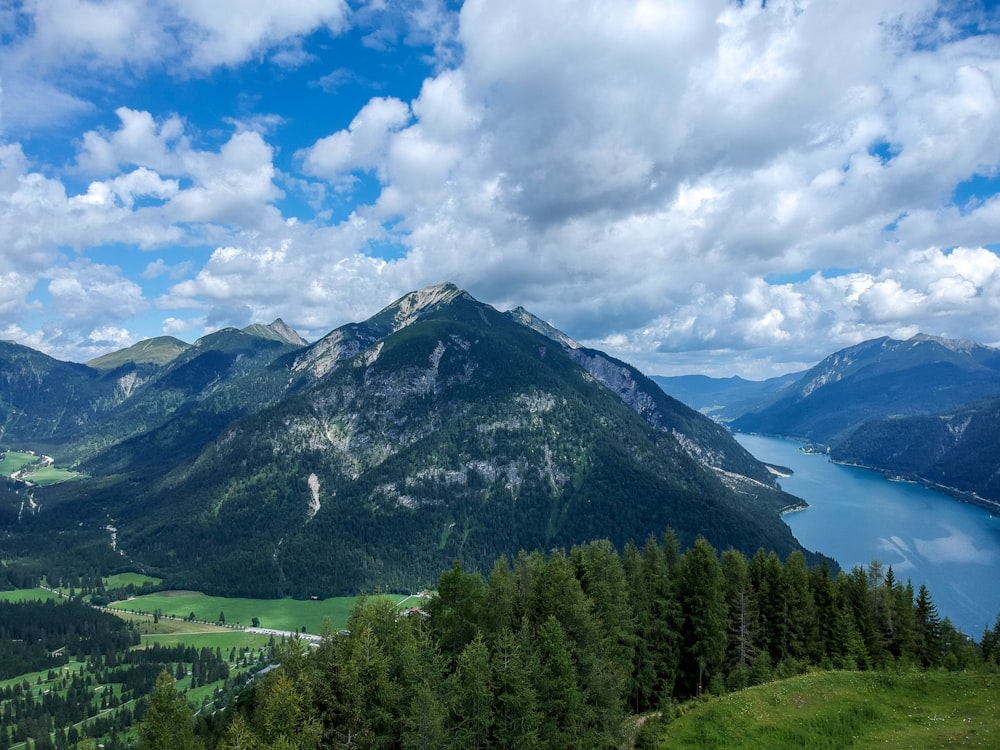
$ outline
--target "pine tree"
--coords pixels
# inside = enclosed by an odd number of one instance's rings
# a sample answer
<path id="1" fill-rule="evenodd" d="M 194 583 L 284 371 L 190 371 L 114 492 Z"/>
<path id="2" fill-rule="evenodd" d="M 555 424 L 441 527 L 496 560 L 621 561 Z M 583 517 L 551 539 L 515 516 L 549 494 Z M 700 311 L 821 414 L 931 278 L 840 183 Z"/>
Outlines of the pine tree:
<path id="1" fill-rule="evenodd" d="M 424 681 L 413 688 L 409 708 L 402 722 L 401 745 L 404 750 L 442 750 L 450 745 L 446 724 L 447 710 L 428 680 Z"/>
<path id="2" fill-rule="evenodd" d="M 915 653 L 921 664 L 925 668 L 937 666 L 941 663 L 942 655 L 942 638 L 941 623 L 937 609 L 932 600 L 926 585 L 921 584 L 917 596 L 915 607 L 916 632 L 915 637 Z"/>
<path id="3" fill-rule="evenodd" d="M 539 745 L 539 727 L 543 717 L 538 710 L 537 696 L 532 685 L 528 664 L 522 651 L 521 643 L 510 630 L 505 628 L 498 634 L 491 659 L 491 667 L 494 696 L 494 745 L 507 750 L 532 750 Z"/>
<path id="4" fill-rule="evenodd" d="M 748 683 L 748 671 L 757 658 L 756 632 L 757 628 L 753 602 L 754 597 L 750 583 L 747 561 L 743 555 L 735 550 L 729 549 L 724 552 L 721 559 L 722 574 L 725 588 L 724 597 L 727 604 L 728 641 L 727 658 L 730 674 L 729 684 L 733 687 L 745 687 Z"/>
<path id="5" fill-rule="evenodd" d="M 542 746 L 550 750 L 556 750 L 586 747 L 584 739 L 585 702 L 573 665 L 569 647 L 561 626 L 554 616 L 550 616 L 540 627 L 537 636 L 533 679 L 539 706 L 544 717 L 540 730 Z"/>
<path id="6" fill-rule="evenodd" d="M 144 718 L 137 728 L 139 750 L 195 750 L 201 746 L 194 734 L 193 723 L 193 714 L 184 697 L 177 693 L 174 680 L 168 672 L 164 671 L 157 680 L 153 692 L 149 698 L 149 705 Z"/>
<path id="7" fill-rule="evenodd" d="M 681 642 L 682 674 L 686 677 L 688 689 L 698 696 L 702 695 L 708 684 L 709 679 L 723 676 L 727 640 L 726 627 L 726 604 L 724 600 L 721 567 L 715 551 L 706 539 L 699 537 L 692 548 L 683 556 L 678 592 L 678 596 L 683 618 L 680 632 Z"/>
<path id="8" fill-rule="evenodd" d="M 810 656 L 815 655 L 815 646 L 817 638 L 817 628 L 815 607 L 809 582 L 809 573 L 805 558 L 801 551 L 795 550 L 788 556 L 783 570 L 785 597 L 784 609 L 787 614 L 787 641 L 786 652 L 788 657 L 804 664 Z"/>
<path id="9" fill-rule="evenodd" d="M 491 669 L 489 652 L 480 635 L 463 649 L 458 659 L 456 670 L 449 680 L 452 710 L 452 736 L 454 750 L 481 750 L 490 746 L 490 738 L 493 721 L 493 687 L 491 683 Z"/>

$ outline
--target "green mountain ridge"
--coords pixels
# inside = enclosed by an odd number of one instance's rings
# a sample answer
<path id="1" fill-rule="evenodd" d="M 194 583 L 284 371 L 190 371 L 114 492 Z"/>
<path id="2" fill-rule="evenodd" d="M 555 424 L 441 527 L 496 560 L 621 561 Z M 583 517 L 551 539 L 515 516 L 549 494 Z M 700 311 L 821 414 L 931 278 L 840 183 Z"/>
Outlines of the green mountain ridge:
<path id="1" fill-rule="evenodd" d="M 863 424 L 846 439 L 831 448 L 831 458 L 837 461 L 875 468 L 899 478 L 923 482 L 956 495 L 995 512 L 1000 509 L 1000 477 L 995 464 L 1000 453 L 1000 397 L 945 413 L 871 420 Z"/>
<path id="2" fill-rule="evenodd" d="M 144 340 L 124 349 L 98 357 L 87 362 L 87 366 L 104 371 L 113 370 L 128 363 L 143 364 L 166 365 L 188 349 L 190 345 L 174 337 L 164 336 Z"/>
<path id="3" fill-rule="evenodd" d="M 52 532 L 89 529 L 92 550 L 114 525 L 117 556 L 188 588 L 259 595 L 331 595 L 381 587 L 408 588 L 430 582 L 456 558 L 471 568 L 488 568 L 499 554 L 515 555 L 520 549 L 550 549 L 605 536 L 618 545 L 673 527 L 684 545 L 703 533 L 719 548 L 735 547 L 749 554 L 762 546 L 785 555 L 799 547 L 777 512 L 800 501 L 781 492 L 771 475 L 719 426 L 667 396 L 638 371 L 599 352 L 572 347 L 478 301 L 449 283 L 408 294 L 365 322 L 345 325 L 305 348 L 259 338 L 248 357 L 248 333 L 228 329 L 203 338 L 140 389 L 116 417 L 122 439 L 76 451 L 92 479 L 47 489 L 32 524 Z M 124 429 L 143 420 L 126 418 L 130 411 L 150 417 L 141 429 Z M 172 398 L 176 402 L 154 414 L 153 405 Z"/>

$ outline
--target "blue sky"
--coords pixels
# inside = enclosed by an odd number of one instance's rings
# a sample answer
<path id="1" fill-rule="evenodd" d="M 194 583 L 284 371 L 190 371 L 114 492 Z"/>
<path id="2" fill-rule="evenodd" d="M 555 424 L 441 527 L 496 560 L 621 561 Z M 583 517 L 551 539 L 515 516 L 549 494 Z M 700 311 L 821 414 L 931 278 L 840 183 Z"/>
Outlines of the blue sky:
<path id="1" fill-rule="evenodd" d="M 406 0 L 402 2 L 322 0 L 8 0 L 0 5 L 0 337 L 80 362 L 151 336 L 170 334 L 189 342 L 218 327 L 284 319 L 310 341 L 347 322 L 362 319 L 409 290 L 450 280 L 501 309 L 522 305 L 572 336 L 659 375 L 693 372 L 761 378 L 809 366 L 834 350 L 877 336 L 907 337 L 919 332 L 1000 345 L 1000 17 L 996 2 L 927 0 L 741 3 L 723 0 Z"/>

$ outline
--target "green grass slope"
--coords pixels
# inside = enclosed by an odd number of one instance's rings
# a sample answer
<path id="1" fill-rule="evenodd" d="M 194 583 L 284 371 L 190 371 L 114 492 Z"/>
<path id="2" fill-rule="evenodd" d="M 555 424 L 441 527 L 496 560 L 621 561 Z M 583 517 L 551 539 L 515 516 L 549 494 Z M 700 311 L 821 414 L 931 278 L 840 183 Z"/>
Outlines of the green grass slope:
<path id="1" fill-rule="evenodd" d="M 898 673 L 878 672 L 826 672 L 809 674 L 744 690 L 697 704 L 665 726 L 648 726 L 642 747 L 669 748 L 752 748 L 759 750 L 794 748 L 972 748 L 1000 748 L 1000 674 L 921 672 Z"/>

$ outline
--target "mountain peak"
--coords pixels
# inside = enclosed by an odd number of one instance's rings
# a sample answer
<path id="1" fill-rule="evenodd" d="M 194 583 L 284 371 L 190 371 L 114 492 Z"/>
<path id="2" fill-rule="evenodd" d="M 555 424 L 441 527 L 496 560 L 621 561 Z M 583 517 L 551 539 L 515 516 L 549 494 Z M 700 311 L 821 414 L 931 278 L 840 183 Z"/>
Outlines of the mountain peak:
<path id="1" fill-rule="evenodd" d="M 317 378 L 321 377 L 331 370 L 338 362 L 351 357 L 389 335 L 408 326 L 429 312 L 449 304 L 458 299 L 474 300 L 469 294 L 449 281 L 408 293 L 387 306 L 366 321 L 359 323 L 349 323 L 332 331 L 310 346 L 296 358 L 293 371 L 307 371 Z"/>
<path id="2" fill-rule="evenodd" d="M 384 314 L 392 314 L 393 329 L 398 330 L 407 326 L 424 313 L 428 311 L 449 303 L 458 298 L 473 299 L 469 294 L 450 282 L 445 282 L 408 293 L 385 308 L 375 317 L 380 317 Z"/>
<path id="3" fill-rule="evenodd" d="M 906 342 L 916 345 L 924 343 L 935 343 L 951 351 L 958 353 L 967 353 L 974 349 L 983 346 L 970 340 L 950 339 L 923 333 L 917 333 Z"/>
<path id="4" fill-rule="evenodd" d="M 106 354 L 91 360 L 86 363 L 89 367 L 100 370 L 111 370 L 128 362 L 139 364 L 148 363 L 160 365 L 164 365 L 172 361 L 190 347 L 190 345 L 171 336 L 163 336 L 144 340 L 124 349 Z"/>
<path id="5" fill-rule="evenodd" d="M 268 325 L 256 323 L 242 329 L 243 332 L 263 338 L 272 339 L 298 346 L 304 346 L 308 343 L 292 328 L 285 323 L 280 317 Z"/>

